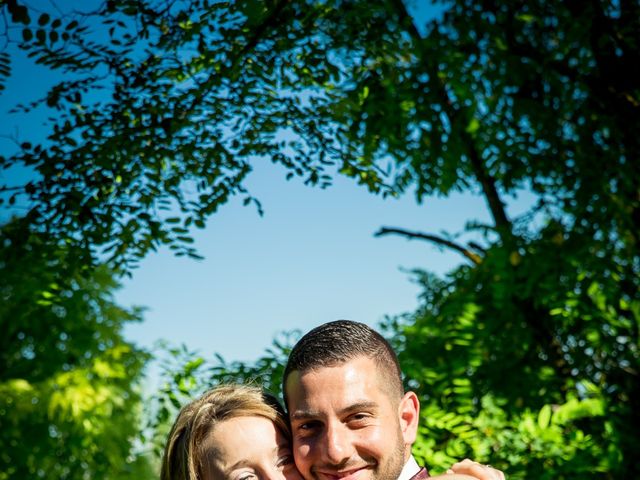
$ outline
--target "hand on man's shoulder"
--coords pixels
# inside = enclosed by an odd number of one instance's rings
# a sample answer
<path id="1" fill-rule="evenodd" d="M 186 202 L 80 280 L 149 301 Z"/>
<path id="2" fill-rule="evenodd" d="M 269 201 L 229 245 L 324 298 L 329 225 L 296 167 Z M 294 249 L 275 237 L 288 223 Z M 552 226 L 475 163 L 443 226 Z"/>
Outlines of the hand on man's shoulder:
<path id="1" fill-rule="evenodd" d="M 478 478 L 473 476 L 462 474 L 445 474 L 443 475 L 439 475 L 434 477 L 430 477 L 433 479 L 450 480 L 478 480 Z"/>
<path id="2" fill-rule="evenodd" d="M 505 480 L 505 476 L 503 472 L 488 465 L 484 465 L 466 458 L 464 460 L 455 464 L 448 470 L 446 474 L 432 478 L 439 478 L 443 480 Z"/>

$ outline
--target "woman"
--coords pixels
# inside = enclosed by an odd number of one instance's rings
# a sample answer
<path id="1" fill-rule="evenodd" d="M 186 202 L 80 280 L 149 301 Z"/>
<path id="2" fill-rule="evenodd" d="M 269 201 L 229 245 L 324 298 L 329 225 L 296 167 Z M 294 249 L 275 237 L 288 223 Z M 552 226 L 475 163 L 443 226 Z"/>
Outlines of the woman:
<path id="1" fill-rule="evenodd" d="M 161 480 L 303 480 L 294 464 L 290 434 L 283 410 L 276 399 L 256 387 L 245 385 L 222 385 L 211 390 L 182 408 L 170 432 L 165 449 L 161 469 Z M 451 468 L 457 472 L 440 477 L 447 480 L 488 480 L 495 478 L 479 464 L 467 460 Z M 474 476 L 461 475 L 457 473 L 467 473 Z"/>
<path id="2" fill-rule="evenodd" d="M 182 408 L 170 432 L 163 456 L 161 475 L 161 480 L 251 480 L 255 479 L 284 480 L 302 480 L 295 467 L 291 450 L 289 432 L 281 406 L 276 400 L 255 387 L 244 385 L 223 385 L 217 387 Z"/>

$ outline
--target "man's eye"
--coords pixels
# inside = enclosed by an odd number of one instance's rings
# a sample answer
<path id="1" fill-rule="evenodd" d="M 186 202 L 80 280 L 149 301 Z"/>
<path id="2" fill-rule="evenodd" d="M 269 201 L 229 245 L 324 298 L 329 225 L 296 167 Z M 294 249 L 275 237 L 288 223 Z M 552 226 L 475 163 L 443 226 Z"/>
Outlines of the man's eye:
<path id="1" fill-rule="evenodd" d="M 301 431 L 304 432 L 308 432 L 318 428 L 319 424 L 319 422 L 312 421 L 310 422 L 301 423 L 297 428 Z"/>
<path id="2" fill-rule="evenodd" d="M 370 417 L 370 415 L 366 413 L 357 413 L 350 416 L 349 420 L 353 422 L 363 422 L 367 421 Z"/>

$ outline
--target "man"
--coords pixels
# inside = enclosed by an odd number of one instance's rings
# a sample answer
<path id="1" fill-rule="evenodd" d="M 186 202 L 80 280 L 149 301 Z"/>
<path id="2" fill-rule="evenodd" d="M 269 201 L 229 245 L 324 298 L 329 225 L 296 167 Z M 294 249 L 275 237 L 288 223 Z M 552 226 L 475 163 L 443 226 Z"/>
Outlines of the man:
<path id="1" fill-rule="evenodd" d="M 283 391 L 291 422 L 294 454 L 297 467 L 306 480 L 417 480 L 429 477 L 427 470 L 419 467 L 410 451 L 416 438 L 419 416 L 419 400 L 414 392 L 404 392 L 399 364 L 394 351 L 382 336 L 364 324 L 342 320 L 322 325 L 310 331 L 295 345 L 288 359 L 283 378 Z M 504 480 L 504 475 L 495 469 L 466 460 L 453 466 L 448 473 L 467 474 L 481 480 Z M 458 478 L 473 478 L 462 475 Z"/>

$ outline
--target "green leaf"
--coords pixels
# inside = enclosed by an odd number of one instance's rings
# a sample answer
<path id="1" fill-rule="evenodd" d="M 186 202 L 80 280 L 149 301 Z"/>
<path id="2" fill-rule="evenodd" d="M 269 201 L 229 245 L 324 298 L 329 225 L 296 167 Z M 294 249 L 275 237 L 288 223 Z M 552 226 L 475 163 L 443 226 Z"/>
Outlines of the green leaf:
<path id="1" fill-rule="evenodd" d="M 475 116 L 469 123 L 466 128 L 465 131 L 473 136 L 474 136 L 479 129 L 480 127 L 480 123 L 479 121 Z"/>
<path id="2" fill-rule="evenodd" d="M 22 31 L 22 33 L 23 41 L 28 42 L 33 38 L 33 32 L 30 30 L 32 29 L 24 28 Z"/>
<path id="3" fill-rule="evenodd" d="M 538 19 L 535 15 L 530 14 L 520 14 L 516 16 L 517 19 L 525 23 L 531 23 Z"/>
<path id="4" fill-rule="evenodd" d="M 543 406 L 539 413 L 538 418 L 538 425 L 539 425 L 541 429 L 546 429 L 549 425 L 551 418 L 552 410 L 551 412 L 551 407 L 548 405 L 544 405 L 546 406 Z"/>
<path id="5" fill-rule="evenodd" d="M 38 25 L 40 26 L 44 26 L 49 22 L 50 18 L 50 16 L 46 13 L 42 13 L 38 19 Z"/>

